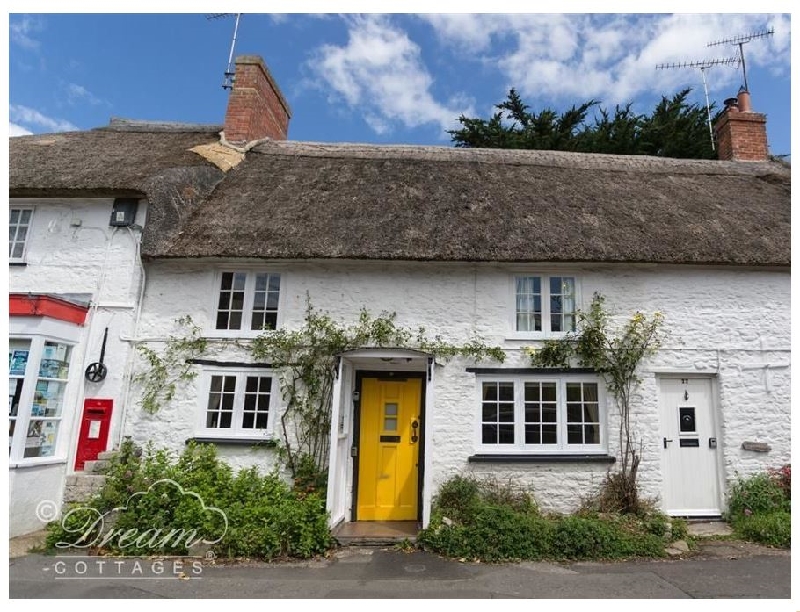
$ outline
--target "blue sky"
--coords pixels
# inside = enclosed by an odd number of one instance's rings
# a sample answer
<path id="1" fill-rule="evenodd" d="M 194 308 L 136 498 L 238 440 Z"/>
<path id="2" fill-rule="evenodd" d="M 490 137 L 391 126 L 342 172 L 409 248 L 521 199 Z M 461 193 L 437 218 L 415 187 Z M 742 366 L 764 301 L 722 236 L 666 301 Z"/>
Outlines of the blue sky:
<path id="1" fill-rule="evenodd" d="M 594 97 L 607 108 L 633 101 L 636 112 L 650 112 L 662 95 L 670 96 L 683 87 L 694 87 L 692 102 L 704 102 L 701 75 L 697 69 L 655 70 L 655 64 L 736 56 L 738 46 L 706 47 L 707 42 L 773 27 L 776 35 L 744 46 L 754 110 L 768 114 L 768 140 L 773 154 L 790 153 L 790 18 L 789 14 L 597 15 L 575 14 L 325 15 L 243 13 L 235 53 L 262 55 L 293 109 L 288 138 L 298 140 L 449 145 L 448 129 L 456 128 L 459 114 L 487 117 L 513 86 L 536 112 L 546 106 L 560 110 Z M 234 18 L 207 20 L 204 14 L 9 14 L 9 114 L 11 135 L 91 128 L 107 124 L 111 117 L 222 124 L 228 95 L 221 87 L 234 25 Z M 723 99 L 735 95 L 742 81 L 741 68 L 722 66 L 707 71 L 711 100 L 721 106 Z"/>

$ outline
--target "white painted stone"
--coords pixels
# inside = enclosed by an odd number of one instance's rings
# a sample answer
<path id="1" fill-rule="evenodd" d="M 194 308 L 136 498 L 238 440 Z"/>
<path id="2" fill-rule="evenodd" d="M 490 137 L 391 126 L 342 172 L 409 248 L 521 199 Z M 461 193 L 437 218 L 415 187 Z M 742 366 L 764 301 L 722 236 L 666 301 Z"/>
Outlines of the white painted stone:
<path id="1" fill-rule="evenodd" d="M 723 457 L 723 479 L 727 484 L 739 474 L 746 475 L 790 461 L 790 372 L 785 366 L 790 358 L 789 273 L 777 271 L 667 266 L 541 266 L 380 262 L 285 262 L 258 264 L 160 261 L 149 263 L 140 337 L 162 341 L 175 332 L 174 319 L 188 313 L 211 337 L 221 335 L 212 328 L 217 297 L 214 270 L 257 269 L 282 273 L 281 324 L 292 329 L 302 325 L 307 296 L 315 307 L 344 322 L 354 322 L 363 306 L 376 316 L 382 311 L 396 312 L 398 324 L 411 327 L 424 326 L 428 333 L 458 343 L 480 334 L 489 344 L 499 344 L 508 352 L 507 367 L 527 365 L 522 348 L 536 341 L 511 339 L 512 274 L 526 271 L 561 272 L 577 276 L 582 307 L 588 307 L 595 290 L 605 295 L 615 323 L 623 324 L 635 310 L 663 312 L 670 335 L 662 351 L 642 368 L 642 385 L 635 397 L 634 421 L 644 449 L 639 474 L 644 496 L 658 499 L 662 484 L 660 449 L 661 443 L 656 372 L 703 373 L 716 376 L 722 436 L 719 447 Z M 461 358 L 436 367 L 434 404 L 427 406 L 426 425 L 432 444 L 427 450 L 426 465 L 434 490 L 450 476 L 468 471 L 514 479 L 531 489 L 544 510 L 570 511 L 601 482 L 609 466 L 602 464 L 469 465 L 467 458 L 476 453 L 475 426 L 479 408 L 475 403 L 475 376 L 463 369 L 471 364 Z M 146 415 L 133 403 L 129 408 L 125 432 L 141 443 L 149 442 L 180 452 L 186 439 L 193 436 L 204 398 L 199 398 L 195 382 L 182 386 L 172 404 L 155 415 Z M 266 471 L 276 467 L 275 451 L 237 447 L 220 447 L 220 454 L 236 468 L 256 465 Z M 210 353 L 217 360 L 248 361 L 246 349 L 215 343 Z M 616 455 L 619 448 L 617 411 L 610 399 L 608 407 L 608 452 Z M 742 440 L 764 441 L 773 448 L 768 454 L 740 450 Z"/>
<path id="2" fill-rule="evenodd" d="M 31 512 L 41 500 L 61 501 L 65 474 L 73 471 L 79 420 L 85 398 L 106 398 L 114 400 L 114 418 L 108 444 L 112 446 L 118 434 L 125 386 L 124 376 L 131 345 L 122 338 L 132 337 L 141 276 L 136 246 L 142 230 L 109 227 L 113 198 L 60 198 L 38 199 L 19 198 L 11 200 L 10 206 L 34 206 L 34 212 L 26 247 L 25 266 L 9 266 L 9 293 L 87 293 L 93 305 L 72 355 L 69 383 L 65 393 L 64 412 L 58 448 L 64 464 L 11 470 L 10 497 L 10 530 L 15 535 L 42 527 Z M 108 377 L 101 383 L 86 382 L 82 373 L 89 364 L 98 361 L 105 327 L 109 328 L 104 362 L 108 369 Z M 143 226 L 147 211 L 146 200 L 141 200 L 137 212 L 136 223 Z"/>

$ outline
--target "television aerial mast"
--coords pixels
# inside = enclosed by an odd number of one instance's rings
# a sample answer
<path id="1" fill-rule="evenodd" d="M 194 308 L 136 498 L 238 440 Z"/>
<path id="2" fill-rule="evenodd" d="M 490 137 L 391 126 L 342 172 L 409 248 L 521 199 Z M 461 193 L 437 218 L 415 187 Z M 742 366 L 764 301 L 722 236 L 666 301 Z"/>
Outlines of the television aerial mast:
<path id="1" fill-rule="evenodd" d="M 739 46 L 739 57 L 743 72 L 743 86 L 745 91 L 749 91 L 747 80 L 745 58 L 743 49 L 743 45 L 755 39 L 767 37 L 774 34 L 774 28 L 769 28 L 771 29 L 733 37 L 712 42 L 707 44 L 708 47 L 726 44 L 734 44 Z"/>
<path id="2" fill-rule="evenodd" d="M 207 20 L 219 19 L 232 16 L 235 17 L 235 25 L 230 50 L 227 67 L 224 73 L 224 80 L 222 86 L 223 89 L 232 89 L 234 80 L 235 71 L 233 65 L 233 60 L 234 50 L 236 42 L 241 13 L 218 13 L 206 15 Z"/>
<path id="3" fill-rule="evenodd" d="M 707 116 L 707 120 L 712 150 L 714 152 L 715 148 L 710 110 L 710 104 L 706 74 L 706 70 L 717 65 L 724 65 L 739 64 L 741 60 L 735 56 L 730 58 L 707 60 L 665 64 L 657 64 L 656 69 L 694 68 L 699 68 L 702 76 L 706 102 Z"/>

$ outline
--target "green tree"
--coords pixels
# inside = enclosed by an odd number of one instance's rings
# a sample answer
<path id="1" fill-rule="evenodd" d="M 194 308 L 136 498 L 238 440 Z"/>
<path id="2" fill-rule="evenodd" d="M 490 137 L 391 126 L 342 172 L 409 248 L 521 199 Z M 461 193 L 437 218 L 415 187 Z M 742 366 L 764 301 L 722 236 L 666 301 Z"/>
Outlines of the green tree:
<path id="1" fill-rule="evenodd" d="M 511 89 L 506 100 L 496 105 L 497 111 L 490 119 L 459 117 L 461 128 L 448 131 L 456 147 L 557 150 L 600 153 L 661 156 L 665 157 L 711 159 L 716 157 L 709 138 L 706 110 L 704 106 L 686 102 L 691 89 L 684 89 L 670 98 L 663 97 L 650 114 L 637 114 L 632 111 L 632 103 L 615 107 L 613 114 L 600 106 L 598 101 L 592 100 L 572 107 L 560 114 L 548 107 L 538 113 L 531 111 L 515 89 Z M 596 107 L 598 114 L 590 121 L 586 119 L 590 110 Z"/>

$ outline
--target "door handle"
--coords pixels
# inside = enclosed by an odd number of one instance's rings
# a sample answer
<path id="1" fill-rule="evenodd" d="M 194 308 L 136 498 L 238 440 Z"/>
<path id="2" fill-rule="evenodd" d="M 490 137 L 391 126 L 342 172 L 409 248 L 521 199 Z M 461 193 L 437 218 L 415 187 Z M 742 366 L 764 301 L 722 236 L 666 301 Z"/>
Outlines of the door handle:
<path id="1" fill-rule="evenodd" d="M 667 439 L 665 436 L 663 439 L 663 444 L 665 449 L 668 448 L 668 443 L 670 443 L 674 441 L 671 439 Z"/>
<path id="2" fill-rule="evenodd" d="M 416 443 L 418 440 L 418 432 L 419 422 L 417 419 L 413 419 L 411 423 L 412 430 L 410 439 L 411 443 Z"/>

